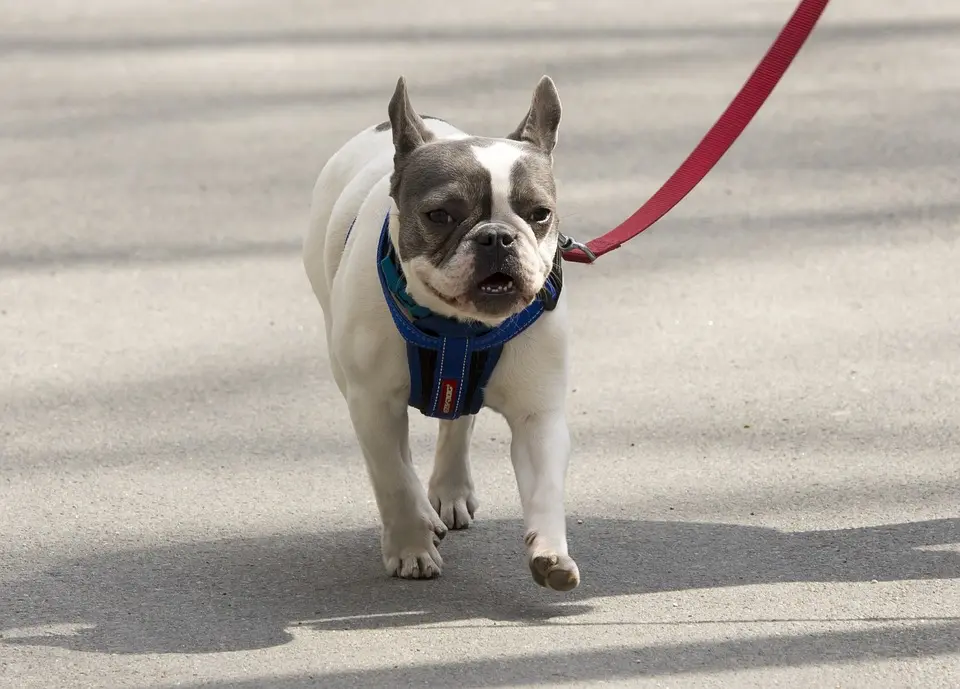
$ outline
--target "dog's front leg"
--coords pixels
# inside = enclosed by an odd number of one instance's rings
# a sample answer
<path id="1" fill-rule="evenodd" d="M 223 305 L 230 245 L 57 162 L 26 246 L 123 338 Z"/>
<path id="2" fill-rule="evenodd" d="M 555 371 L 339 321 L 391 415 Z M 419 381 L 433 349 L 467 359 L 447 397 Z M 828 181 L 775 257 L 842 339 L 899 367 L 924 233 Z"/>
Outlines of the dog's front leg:
<path id="1" fill-rule="evenodd" d="M 528 415 L 509 421 L 512 432 L 511 455 L 523 509 L 526 531 L 524 540 L 530 569 L 535 581 L 542 586 L 561 591 L 571 590 L 579 584 L 579 572 L 575 561 L 569 556 L 567 548 L 564 502 L 564 486 L 570 448 L 569 434 L 565 416 L 562 408 Z"/>
<path id="2" fill-rule="evenodd" d="M 363 393 L 351 389 L 348 400 L 351 418 L 363 452 L 382 522 L 381 548 L 384 566 L 389 574 L 405 578 L 433 578 L 441 573 L 443 563 L 436 546 L 446 533 L 446 528 L 428 501 L 426 493 L 414 470 L 409 452 L 408 421 L 406 406 L 384 401 L 382 391 Z"/>

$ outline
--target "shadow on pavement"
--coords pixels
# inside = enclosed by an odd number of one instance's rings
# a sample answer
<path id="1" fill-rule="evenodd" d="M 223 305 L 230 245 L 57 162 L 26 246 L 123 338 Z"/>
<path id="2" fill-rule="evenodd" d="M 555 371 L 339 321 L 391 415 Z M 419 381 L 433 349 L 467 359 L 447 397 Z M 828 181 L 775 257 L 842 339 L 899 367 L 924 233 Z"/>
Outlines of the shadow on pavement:
<path id="1" fill-rule="evenodd" d="M 839 664 L 863 658 L 876 660 L 942 655 L 960 652 L 957 640 L 960 629 L 960 621 L 913 627 L 887 626 L 860 631 L 829 632 L 786 636 L 770 636 L 740 640 L 696 642 L 635 648 L 588 650 L 570 653 L 542 654 L 512 658 L 432 664 L 285 677 L 258 678 L 254 680 L 205 683 L 201 685 L 175 685 L 187 689 L 251 689 L 269 686 L 273 689 L 304 689 L 308 687 L 399 687 L 422 686 L 495 687 L 528 685 L 549 686 L 573 681 L 616 680 L 707 672 L 738 671 L 771 667 L 795 667 L 810 664 Z"/>
<path id="2" fill-rule="evenodd" d="M 235 651 L 272 647 L 292 640 L 287 628 L 300 624 L 326 630 L 382 629 L 480 618 L 534 624 L 587 612 L 593 599 L 634 594 L 770 583 L 887 581 L 960 578 L 960 553 L 916 549 L 957 542 L 960 518 L 828 531 L 783 532 L 768 528 L 732 524 L 640 521 L 584 518 L 584 524 L 570 523 L 570 546 L 581 567 L 583 585 L 570 595 L 556 594 L 534 586 L 521 560 L 520 523 L 512 520 L 479 521 L 467 532 L 451 533 L 440 547 L 447 566 L 440 580 L 415 582 L 388 579 L 381 569 L 377 534 L 371 529 L 190 543 L 102 554 L 63 563 L 32 578 L 11 582 L 3 588 L 2 630 L 18 630 L 0 642 L 58 647 L 100 653 L 193 653 Z M 898 646 L 892 639 L 899 634 L 919 634 L 917 643 L 935 654 L 956 646 L 960 622 L 951 622 L 938 634 L 910 630 L 862 632 L 863 638 L 881 649 Z M 784 657 L 816 653 L 827 659 L 844 646 L 827 635 L 770 639 Z M 635 661 L 618 651 L 589 652 L 574 666 L 587 673 L 607 662 L 625 667 Z M 697 663 L 717 656 L 721 669 L 745 642 L 726 642 L 721 652 L 686 650 Z M 669 669 L 681 652 L 666 650 L 641 659 Z M 74 625 L 75 633 L 28 633 L 30 626 Z"/>

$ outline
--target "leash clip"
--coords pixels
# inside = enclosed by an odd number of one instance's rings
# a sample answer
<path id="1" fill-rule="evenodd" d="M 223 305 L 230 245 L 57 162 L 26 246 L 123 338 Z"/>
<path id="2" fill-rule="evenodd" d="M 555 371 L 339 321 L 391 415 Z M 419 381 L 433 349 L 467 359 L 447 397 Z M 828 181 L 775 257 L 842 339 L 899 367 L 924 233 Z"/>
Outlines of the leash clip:
<path id="1" fill-rule="evenodd" d="M 580 250 L 588 258 L 588 262 L 592 263 L 596 261 L 597 257 L 586 244 L 580 242 L 562 233 L 558 233 L 559 238 L 558 243 L 561 252 L 566 253 L 575 250 Z"/>

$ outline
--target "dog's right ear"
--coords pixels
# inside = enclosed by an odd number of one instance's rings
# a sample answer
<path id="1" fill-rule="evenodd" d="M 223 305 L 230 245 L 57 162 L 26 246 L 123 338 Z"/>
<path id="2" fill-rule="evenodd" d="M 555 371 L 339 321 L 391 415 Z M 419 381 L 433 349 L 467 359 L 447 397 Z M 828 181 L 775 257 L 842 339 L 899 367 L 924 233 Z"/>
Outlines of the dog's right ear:
<path id="1" fill-rule="evenodd" d="M 396 195 L 403 166 L 406 159 L 416 148 L 431 140 L 434 136 L 427 129 L 423 120 L 414 109 L 410 102 L 407 91 L 405 80 L 402 76 L 398 79 L 395 91 L 388 106 L 388 112 L 395 150 L 394 159 L 394 172 L 391 179 L 391 195 L 396 200 Z"/>

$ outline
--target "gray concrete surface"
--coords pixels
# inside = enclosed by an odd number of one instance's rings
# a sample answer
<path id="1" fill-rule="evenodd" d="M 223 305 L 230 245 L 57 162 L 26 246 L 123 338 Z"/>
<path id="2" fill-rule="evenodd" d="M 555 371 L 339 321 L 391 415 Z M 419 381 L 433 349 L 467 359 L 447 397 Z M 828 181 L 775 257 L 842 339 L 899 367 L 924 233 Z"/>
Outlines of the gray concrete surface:
<path id="1" fill-rule="evenodd" d="M 585 238 L 600 233 L 632 211 L 688 152 L 743 81 L 792 7 L 793 0 L 676 0 L 507 3 L 190 0 L 9 1 L 0 8 L 0 686 L 11 689 L 94 687 L 292 689 L 317 686 L 950 687 L 960 686 L 960 194 L 960 5 L 938 0 L 837 2 L 762 114 L 705 183 L 656 228 L 595 266 L 568 269 L 576 332 L 571 415 L 575 452 L 569 483 L 570 539 L 584 582 L 571 596 L 536 589 L 521 563 L 519 510 L 502 422 L 482 415 L 474 454 L 481 509 L 476 527 L 444 541 L 445 574 L 436 582 L 399 582 L 380 573 L 374 507 L 344 409 L 327 370 L 319 311 L 298 263 L 310 189 L 324 159 L 357 128 L 383 119 L 395 78 L 403 73 L 420 108 L 484 134 L 505 133 L 516 123 L 540 74 L 557 80 L 566 111 L 557 156 L 566 229 Z M 427 472 L 433 423 L 417 418 L 414 442 L 420 470 Z"/>

